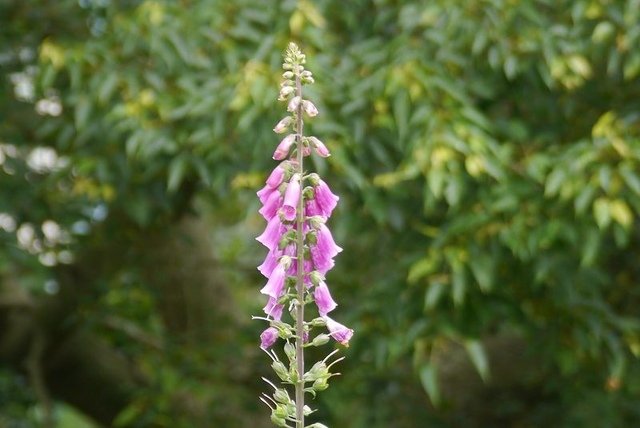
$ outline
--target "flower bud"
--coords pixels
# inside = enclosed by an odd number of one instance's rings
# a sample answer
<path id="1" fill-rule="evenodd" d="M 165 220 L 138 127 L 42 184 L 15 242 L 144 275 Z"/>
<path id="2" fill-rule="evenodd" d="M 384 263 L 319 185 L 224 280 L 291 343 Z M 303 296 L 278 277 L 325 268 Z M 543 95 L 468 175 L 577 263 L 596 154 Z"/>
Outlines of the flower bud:
<path id="1" fill-rule="evenodd" d="M 330 336 L 326 334 L 321 334 L 317 336 L 316 336 L 311 343 L 312 346 L 321 346 L 329 342 L 330 338 Z"/>
<path id="2" fill-rule="evenodd" d="M 303 413 L 306 417 L 307 416 L 314 412 L 313 411 L 309 406 L 305 405 L 303 407 Z"/>
<path id="3" fill-rule="evenodd" d="M 283 73 L 282 76 L 284 79 L 292 79 L 294 77 L 293 72 L 289 71 L 287 71 Z"/>
<path id="4" fill-rule="evenodd" d="M 289 86 L 284 86 L 280 89 L 279 96 L 279 100 L 285 100 L 287 96 L 294 92 L 295 89 L 293 87 Z"/>
<path id="5" fill-rule="evenodd" d="M 284 346 L 285 355 L 286 354 L 290 361 L 295 361 L 296 357 L 296 351 L 295 347 L 291 343 L 287 342 Z"/>
<path id="6" fill-rule="evenodd" d="M 292 98 L 288 104 L 287 109 L 287 111 L 292 112 L 296 111 L 298 108 L 301 102 L 301 98 L 298 96 L 296 96 Z"/>
<path id="7" fill-rule="evenodd" d="M 328 149 L 322 141 L 317 138 L 313 136 L 312 136 L 308 138 L 308 139 L 318 155 L 325 158 L 330 156 L 330 153 Z"/>
<path id="8" fill-rule="evenodd" d="M 273 130 L 274 132 L 279 134 L 285 132 L 291 123 L 292 122 L 292 118 L 291 116 L 287 116 L 279 121 L 276 125 Z"/>
<path id="9" fill-rule="evenodd" d="M 313 424 L 306 427 L 307 428 L 328 428 L 327 426 L 321 423 L 315 423 Z"/>
<path id="10" fill-rule="evenodd" d="M 289 379 L 288 371 L 286 367 L 281 361 L 278 360 L 273 362 L 271 366 L 274 371 L 279 378 L 284 381 L 288 381 Z"/>
<path id="11" fill-rule="evenodd" d="M 325 320 L 321 317 L 317 317 L 310 322 L 310 325 L 313 327 L 322 327 L 326 326 L 326 324 Z M 313 272 L 312 271 L 312 276 L 313 274 Z M 314 272 L 318 272 L 316 271 L 314 271 Z"/>
<path id="12" fill-rule="evenodd" d="M 261 343 L 261 348 L 266 350 L 272 346 L 276 341 L 279 335 L 279 333 L 277 329 L 273 327 L 269 327 L 260 335 Z"/>
<path id="13" fill-rule="evenodd" d="M 275 151 L 273 155 L 273 160 L 283 160 L 288 154 L 291 147 L 295 140 L 296 136 L 295 134 L 289 134 L 281 140 Z"/>
<path id="14" fill-rule="evenodd" d="M 302 106 L 303 110 L 307 113 L 308 116 L 313 117 L 317 116 L 318 115 L 318 111 L 316 107 L 311 101 L 305 100 L 303 101 L 302 102 Z"/>

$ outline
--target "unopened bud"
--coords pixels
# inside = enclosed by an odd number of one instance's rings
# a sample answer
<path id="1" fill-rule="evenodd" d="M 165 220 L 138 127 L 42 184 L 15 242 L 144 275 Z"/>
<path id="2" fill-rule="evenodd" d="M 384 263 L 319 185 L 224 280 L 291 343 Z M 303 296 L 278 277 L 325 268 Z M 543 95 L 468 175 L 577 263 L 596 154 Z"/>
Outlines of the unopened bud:
<path id="1" fill-rule="evenodd" d="M 281 140 L 275 151 L 273 155 L 273 160 L 283 160 L 288 154 L 292 144 L 294 143 L 296 136 L 295 134 L 289 134 Z"/>
<path id="2" fill-rule="evenodd" d="M 314 412 L 313 411 L 309 406 L 305 405 L 303 407 L 303 413 L 306 417 L 307 416 Z"/>
<path id="3" fill-rule="evenodd" d="M 292 117 L 288 116 L 279 121 L 276 125 L 273 130 L 274 132 L 279 134 L 285 132 L 291 123 L 292 121 Z"/>
<path id="4" fill-rule="evenodd" d="M 296 350 L 294 346 L 291 343 L 287 342 L 284 346 L 285 355 L 286 354 L 290 361 L 295 361 L 296 357 Z"/>
<path id="5" fill-rule="evenodd" d="M 321 317 L 316 317 L 318 318 L 313 319 L 310 323 L 312 327 L 323 327 L 326 325 L 326 321 Z M 317 271 L 313 271 L 311 275 L 313 275 L 314 272 L 318 272 Z M 313 277 L 312 280 L 313 282 Z"/>
<path id="6" fill-rule="evenodd" d="M 330 156 L 330 152 L 326 146 L 322 141 L 317 138 L 313 136 L 309 137 L 308 138 L 308 139 L 318 155 L 325 158 Z"/>
<path id="7" fill-rule="evenodd" d="M 302 102 L 302 107 L 309 117 L 314 117 L 318 115 L 318 111 L 316 107 L 311 101 L 305 100 L 303 101 Z"/>
<path id="8" fill-rule="evenodd" d="M 284 79 L 292 79 L 294 76 L 293 72 L 289 71 L 287 71 L 283 73 L 282 76 Z"/>
<path id="9" fill-rule="evenodd" d="M 298 96 L 296 96 L 292 98 L 288 104 L 287 109 L 289 112 L 293 112 L 297 110 L 301 102 L 301 98 Z"/>
<path id="10" fill-rule="evenodd" d="M 330 338 L 330 336 L 326 334 L 320 334 L 314 338 L 312 342 L 312 346 L 321 346 L 329 342 Z"/>
<path id="11" fill-rule="evenodd" d="M 295 89 L 293 87 L 289 86 L 283 86 L 280 90 L 279 96 L 279 100 L 285 100 L 287 96 L 294 92 Z"/>

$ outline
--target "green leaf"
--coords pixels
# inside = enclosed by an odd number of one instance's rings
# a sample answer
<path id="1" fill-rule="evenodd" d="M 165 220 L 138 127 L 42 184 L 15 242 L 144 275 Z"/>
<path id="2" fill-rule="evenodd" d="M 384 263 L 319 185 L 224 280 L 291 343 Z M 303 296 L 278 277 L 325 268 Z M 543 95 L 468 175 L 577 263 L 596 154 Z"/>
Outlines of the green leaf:
<path id="1" fill-rule="evenodd" d="M 173 192 L 178 189 L 184 177 L 186 172 L 189 165 L 188 160 L 186 156 L 179 156 L 173 160 L 169 166 L 168 178 L 167 185 L 167 189 L 169 192 Z"/>
<path id="2" fill-rule="evenodd" d="M 437 406 L 440 402 L 441 399 L 438 384 L 437 370 L 432 363 L 426 363 L 422 365 L 419 371 L 419 374 L 422 385 L 429 397 L 434 406 Z"/>
<path id="3" fill-rule="evenodd" d="M 435 282 L 430 284 L 425 293 L 424 307 L 427 312 L 435 308 L 439 301 L 446 287 L 443 283 L 439 282 Z"/>
<path id="4" fill-rule="evenodd" d="M 611 219 L 611 215 L 609 207 L 609 201 L 605 198 L 602 197 L 597 199 L 594 203 L 593 208 L 595 218 L 599 228 L 602 229 L 606 228 L 610 223 Z"/>
<path id="5" fill-rule="evenodd" d="M 633 222 L 634 217 L 632 212 L 626 202 L 620 199 L 616 199 L 609 203 L 609 211 L 612 218 L 614 220 L 626 229 L 629 229 Z"/>
<path id="6" fill-rule="evenodd" d="M 464 266 L 460 263 L 453 263 L 452 288 L 453 286 L 452 294 L 454 305 L 459 306 L 464 303 L 466 286 L 466 272 Z"/>
<path id="7" fill-rule="evenodd" d="M 464 344 L 466 350 L 474 366 L 478 372 L 483 381 L 487 381 L 489 377 L 489 365 L 487 356 L 483 344 L 478 340 L 467 340 Z"/>
<path id="8" fill-rule="evenodd" d="M 75 107 L 75 116 L 74 114 L 76 130 L 80 130 L 84 129 L 88 121 L 89 116 L 91 111 L 91 104 L 88 97 L 82 96 L 77 100 Z"/>
<path id="9" fill-rule="evenodd" d="M 470 261 L 470 268 L 477 281 L 481 291 L 488 292 L 493 288 L 493 280 L 495 264 L 493 261 L 493 257 L 489 254 L 475 254 Z"/>
<path id="10" fill-rule="evenodd" d="M 630 166 L 624 165 L 626 166 L 621 167 L 619 171 L 625 182 L 630 189 L 638 195 L 640 195 L 640 177 Z"/>

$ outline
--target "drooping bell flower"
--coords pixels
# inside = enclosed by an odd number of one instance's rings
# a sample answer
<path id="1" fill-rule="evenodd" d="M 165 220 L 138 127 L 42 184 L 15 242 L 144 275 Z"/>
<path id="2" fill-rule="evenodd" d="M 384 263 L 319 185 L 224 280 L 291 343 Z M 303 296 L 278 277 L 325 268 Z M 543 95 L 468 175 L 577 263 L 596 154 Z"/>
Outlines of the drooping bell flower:
<path id="1" fill-rule="evenodd" d="M 342 251 L 342 248 L 337 245 L 334 240 L 330 231 L 324 223 L 320 223 L 317 232 L 317 242 L 316 246 L 319 251 L 323 253 L 325 257 L 332 258 Z"/>
<path id="2" fill-rule="evenodd" d="M 300 174 L 294 174 L 291 179 L 286 189 L 282 206 L 281 211 L 285 220 L 289 221 L 293 221 L 296 217 L 297 206 L 300 198 Z"/>
<path id="3" fill-rule="evenodd" d="M 266 246 L 270 250 L 276 249 L 282 236 L 286 230 L 286 226 L 283 225 L 278 215 L 276 215 L 269 221 L 264 231 L 261 235 L 256 238 L 256 240 Z"/>
<path id="4" fill-rule="evenodd" d="M 337 195 L 333 194 L 327 184 L 323 180 L 318 177 L 317 180 L 317 184 L 314 188 L 315 192 L 315 199 L 318 206 L 323 213 L 324 216 L 329 217 L 336 206 L 338 202 L 339 198 Z"/>
<path id="5" fill-rule="evenodd" d="M 270 327 L 264 330 L 260 336 L 261 342 L 260 347 L 265 350 L 269 349 L 276 342 L 278 338 L 278 331 L 275 327 Z"/>
<path id="6" fill-rule="evenodd" d="M 286 158 L 289 153 L 291 147 L 295 140 L 296 136 L 295 134 L 289 134 L 281 140 L 280 144 L 277 147 L 273 155 L 273 160 L 282 160 Z"/>
<path id="7" fill-rule="evenodd" d="M 322 141 L 317 138 L 313 136 L 312 136 L 308 138 L 308 139 L 318 155 L 325 158 L 330 156 L 330 152 L 326 146 Z"/>
<path id="8" fill-rule="evenodd" d="M 263 294 L 265 294 L 275 299 L 277 299 L 283 294 L 286 275 L 286 269 L 281 261 L 272 272 L 266 284 L 260 291 Z"/>
<path id="9" fill-rule="evenodd" d="M 274 193 L 279 193 L 278 189 L 270 186 L 271 185 L 267 184 L 255 194 L 259 197 L 260 203 L 265 204 L 269 197 Z"/>
<path id="10" fill-rule="evenodd" d="M 313 265 L 314 269 L 317 270 L 324 275 L 325 274 L 334 267 L 335 263 L 333 259 L 328 257 L 317 248 L 317 246 L 312 246 L 310 249 Z"/>
<path id="11" fill-rule="evenodd" d="M 261 272 L 261 274 L 268 278 L 278 264 L 278 259 L 282 254 L 282 252 L 276 248 L 276 249 L 269 251 L 265 259 L 261 265 L 259 265 L 257 269 Z"/>
<path id="12" fill-rule="evenodd" d="M 266 185 L 272 188 L 277 188 L 282 182 L 284 178 L 285 172 L 284 165 L 286 161 L 277 166 L 270 174 L 266 181 Z"/>
<path id="13" fill-rule="evenodd" d="M 324 281 L 320 281 L 314 290 L 314 299 L 317 306 L 320 316 L 325 316 L 337 307 L 337 303 L 333 299 L 330 293 L 327 285 Z"/>
<path id="14" fill-rule="evenodd" d="M 268 301 L 263 310 L 265 314 L 275 320 L 281 320 L 282 314 L 284 309 L 283 305 L 278 303 L 278 300 L 272 297 L 269 297 Z"/>
<path id="15" fill-rule="evenodd" d="M 325 321 L 331 337 L 338 342 L 344 346 L 348 346 L 349 341 L 353 335 L 354 331 L 325 315 L 323 318 Z"/>
<path id="16" fill-rule="evenodd" d="M 305 201 L 305 216 L 307 217 L 318 216 L 322 216 L 323 214 L 322 210 L 321 210 L 316 201 L 314 197 Z"/>
<path id="17" fill-rule="evenodd" d="M 268 221 L 272 219 L 276 215 L 282 199 L 279 190 L 271 193 L 264 203 L 263 207 L 258 212 Z"/>

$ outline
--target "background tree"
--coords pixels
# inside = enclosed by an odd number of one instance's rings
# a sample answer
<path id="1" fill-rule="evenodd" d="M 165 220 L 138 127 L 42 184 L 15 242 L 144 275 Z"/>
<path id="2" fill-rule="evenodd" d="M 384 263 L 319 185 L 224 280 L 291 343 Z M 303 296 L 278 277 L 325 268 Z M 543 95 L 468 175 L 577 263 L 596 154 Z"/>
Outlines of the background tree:
<path id="1" fill-rule="evenodd" d="M 363 427 L 470 426 L 632 426 L 639 422 L 639 303 L 640 124 L 638 114 L 640 59 L 640 9 L 635 1 L 574 0 L 372 1 L 97 1 L 5 1 L 0 6 L 0 283 L 1 422 L 26 427 L 37 419 L 70 426 L 67 403 L 104 426 L 246 426 L 265 417 L 256 400 L 263 360 L 256 348 L 260 325 L 250 323 L 249 314 L 259 311 L 260 276 L 253 268 L 263 255 L 252 239 L 261 229 L 254 193 L 268 172 L 268 157 L 276 142 L 270 131 L 279 118 L 274 109 L 281 51 L 291 39 L 305 47 L 317 80 L 313 96 L 324 116 L 315 126 L 332 148 L 333 156 L 313 166 L 334 182 L 343 202 L 333 224 L 337 241 L 345 250 L 331 279 L 346 322 L 357 330 L 344 373 L 322 399 L 323 419 L 333 426 Z"/>

